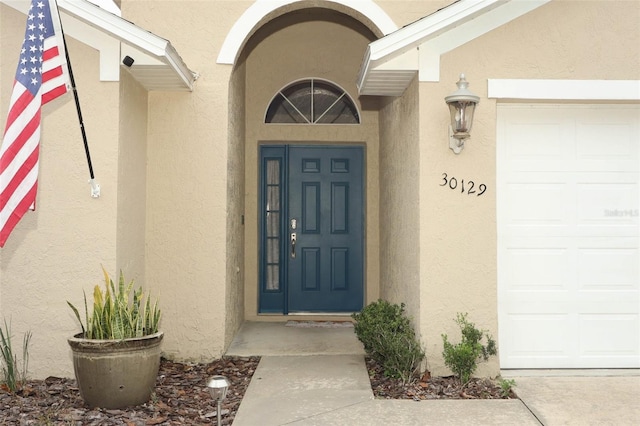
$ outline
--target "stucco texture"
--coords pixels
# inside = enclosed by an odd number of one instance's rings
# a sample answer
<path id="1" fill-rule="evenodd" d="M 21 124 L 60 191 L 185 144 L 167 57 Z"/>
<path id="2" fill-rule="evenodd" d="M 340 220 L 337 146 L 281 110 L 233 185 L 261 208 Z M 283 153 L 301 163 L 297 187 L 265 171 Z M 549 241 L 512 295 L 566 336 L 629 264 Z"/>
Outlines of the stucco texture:
<path id="1" fill-rule="evenodd" d="M 67 36 L 68 49 L 73 68 L 96 179 L 102 188 L 102 196 L 96 199 L 90 197 L 89 175 L 77 113 L 72 94 L 68 94 L 43 108 L 39 179 L 35 212 L 27 212 L 11 234 L 0 254 L 0 321 L 11 322 L 15 346 L 20 348 L 24 332 L 32 331 L 29 369 L 31 377 L 73 376 L 70 348 L 65 340 L 81 330 L 67 304 L 67 300 L 78 306 L 83 306 L 83 290 L 90 294 L 93 286 L 101 281 L 101 264 L 110 271 L 116 270 L 116 248 L 118 187 L 119 87 L 117 83 L 100 83 L 98 77 L 98 52 Z M 0 5 L 1 48 L 0 53 L 0 112 L 3 133 L 26 20 L 24 15 L 5 5 Z"/>
<path id="2" fill-rule="evenodd" d="M 436 374 L 446 374 L 448 370 L 443 366 L 441 333 L 445 332 L 451 337 L 460 335 L 454 320 L 456 312 L 468 312 L 470 320 L 497 337 L 498 332 L 497 311 L 496 158 L 496 99 L 487 99 L 487 80 L 503 78 L 538 79 L 610 79 L 637 80 L 640 76 L 640 29 L 637 24 L 640 17 L 640 4 L 636 2 L 578 1 L 553 1 L 441 57 L 440 83 L 420 83 L 420 241 L 421 313 L 419 327 L 427 351 L 429 368 Z M 460 155 L 455 155 L 449 150 L 447 133 L 448 111 L 443 99 L 456 89 L 455 84 L 461 72 L 465 72 L 471 90 L 482 98 L 476 112 L 470 141 Z M 481 196 L 470 196 L 459 191 L 462 178 L 486 185 L 487 191 Z M 478 375 L 496 375 L 499 371 L 499 360 L 495 356 L 489 363 L 481 365 Z M 443 185 L 444 173 L 458 180 L 458 191 Z"/>
<path id="3" fill-rule="evenodd" d="M 147 92 L 124 70 L 120 82 L 101 82 L 99 53 L 70 37 L 68 41 L 96 175 L 103 191 L 99 199 L 90 198 L 85 155 L 72 96 L 45 108 L 37 211 L 26 214 L 0 253 L 0 319 L 11 319 L 15 336 L 33 331 L 30 372 L 33 377 L 74 374 L 66 338 L 80 330 L 65 300 L 82 306 L 82 293 L 100 282 L 100 263 L 113 273 L 120 269 L 158 296 L 163 310 L 164 355 L 183 360 L 208 360 L 221 356 L 244 319 L 270 320 L 257 314 L 258 258 L 258 146 L 262 143 L 345 143 L 366 146 L 366 302 L 382 297 L 406 305 L 428 354 L 427 367 L 435 374 L 448 374 L 442 359 L 442 332 L 457 338 L 456 312 L 468 312 L 473 323 L 497 336 L 496 188 L 496 100 L 487 98 L 487 79 L 640 79 L 640 4 L 636 1 L 553 1 L 440 57 L 440 82 L 420 82 L 416 78 L 400 98 L 358 97 L 355 83 L 368 43 L 378 35 L 369 22 L 359 23 L 362 13 L 328 1 L 310 0 L 276 10 L 251 29 L 233 65 L 215 63 L 228 33 L 254 1 L 160 1 L 122 0 L 122 17 L 169 40 L 185 62 L 199 77 L 192 92 Z M 276 92 L 294 80 L 309 77 L 330 79 L 346 90 L 356 101 L 362 116 L 361 126 L 273 126 L 263 124 L 267 104 Z M 455 90 L 459 73 L 465 72 L 471 90 L 481 97 L 470 139 L 460 156 L 448 149 L 448 111 L 443 98 Z M 0 115 L 4 123 L 26 17 L 0 4 Z M 376 1 L 399 28 L 435 12 L 450 1 Z M 483 196 L 469 195 L 443 184 L 445 177 L 487 185 Z M 478 374 L 497 375 L 500 360 L 493 358 Z"/>
<path id="4" fill-rule="evenodd" d="M 147 169 L 146 244 L 146 280 L 150 287 L 157 289 L 163 308 L 164 352 L 167 357 L 196 360 L 209 360 L 220 356 L 240 322 L 241 309 L 229 309 L 230 317 L 226 316 L 228 304 L 237 305 L 242 299 L 241 275 L 237 270 L 243 266 L 238 252 L 242 246 L 241 223 L 242 200 L 236 192 L 242 189 L 242 182 L 231 181 L 227 172 L 236 162 L 241 150 L 228 154 L 229 133 L 242 132 L 228 115 L 231 66 L 216 66 L 215 59 L 226 34 L 247 6 L 247 2 L 193 2 L 186 8 L 183 2 L 156 2 L 122 1 L 123 15 L 137 24 L 170 40 L 187 64 L 200 75 L 193 92 L 177 93 L 153 92 L 149 94 Z"/>
<path id="5" fill-rule="evenodd" d="M 381 298 L 393 303 L 406 305 L 406 313 L 417 327 L 419 322 L 421 311 L 419 258 L 420 252 L 419 225 L 419 214 L 421 206 L 419 178 L 420 164 L 420 147 L 418 119 L 420 114 L 417 79 L 414 79 L 403 97 L 395 98 L 388 98 L 381 108 L 380 113 L 380 193 L 380 266 Z"/>

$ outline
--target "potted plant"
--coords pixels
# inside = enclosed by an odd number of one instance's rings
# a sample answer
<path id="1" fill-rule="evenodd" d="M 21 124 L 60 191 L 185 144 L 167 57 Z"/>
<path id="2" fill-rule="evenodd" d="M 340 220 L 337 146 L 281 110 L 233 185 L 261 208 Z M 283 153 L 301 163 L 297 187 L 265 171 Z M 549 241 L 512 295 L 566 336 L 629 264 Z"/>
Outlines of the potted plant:
<path id="1" fill-rule="evenodd" d="M 82 332 L 67 340 L 72 349 L 74 370 L 81 397 L 89 406 L 114 409 L 141 404 L 149 400 L 154 387 L 160 364 L 160 345 L 164 334 L 158 330 L 161 314 L 157 301 L 152 304 L 150 298 L 144 296 L 141 288 L 133 289 L 133 280 L 126 284 L 121 270 L 117 286 L 103 267 L 105 289 L 95 286 L 93 296 L 93 311 L 89 313 L 86 295 L 84 295 L 85 311 L 85 320 L 84 324 L 76 307 L 67 301 L 79 322 Z"/>

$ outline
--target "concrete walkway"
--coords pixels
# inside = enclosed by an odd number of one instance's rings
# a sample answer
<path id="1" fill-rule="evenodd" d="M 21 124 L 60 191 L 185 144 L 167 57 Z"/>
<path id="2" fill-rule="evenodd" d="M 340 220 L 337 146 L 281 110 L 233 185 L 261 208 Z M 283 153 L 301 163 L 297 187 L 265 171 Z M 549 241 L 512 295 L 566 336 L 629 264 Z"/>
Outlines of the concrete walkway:
<path id="1" fill-rule="evenodd" d="M 589 376 L 559 377 L 550 372 L 537 372 L 526 377 L 527 372 L 512 372 L 508 375 L 516 380 L 516 389 L 521 400 L 470 400 L 408 401 L 374 399 L 364 361 L 364 352 L 351 328 L 323 328 L 289 327 L 282 323 L 256 323 L 246 322 L 227 352 L 229 356 L 261 355 L 262 358 L 235 418 L 234 425 L 240 426 L 299 425 L 546 425 L 640 425 L 640 374 L 637 370 L 615 371 L 598 376 L 591 370 L 586 372 Z"/>
<path id="2" fill-rule="evenodd" d="M 640 425 L 640 373 L 636 370 L 585 370 L 581 371 L 561 370 L 559 371 L 538 371 L 534 374 L 524 371 L 508 372 L 516 381 L 516 392 L 521 400 L 543 425 Z"/>

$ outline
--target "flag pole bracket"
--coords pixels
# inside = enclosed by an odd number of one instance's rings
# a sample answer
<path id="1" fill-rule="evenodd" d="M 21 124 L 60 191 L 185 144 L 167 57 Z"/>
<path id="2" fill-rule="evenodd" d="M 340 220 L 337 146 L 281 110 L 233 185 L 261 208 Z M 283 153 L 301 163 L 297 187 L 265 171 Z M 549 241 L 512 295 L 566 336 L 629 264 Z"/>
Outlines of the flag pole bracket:
<path id="1" fill-rule="evenodd" d="M 99 198 L 100 196 L 100 185 L 94 181 L 96 180 L 94 179 L 90 179 L 89 182 L 91 186 L 91 197 L 94 198 Z"/>

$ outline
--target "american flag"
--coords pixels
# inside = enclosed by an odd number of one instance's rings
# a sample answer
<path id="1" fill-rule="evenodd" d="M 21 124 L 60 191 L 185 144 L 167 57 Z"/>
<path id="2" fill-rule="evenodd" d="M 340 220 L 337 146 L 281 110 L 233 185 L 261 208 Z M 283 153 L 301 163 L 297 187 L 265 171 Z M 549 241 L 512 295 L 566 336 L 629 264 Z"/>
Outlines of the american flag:
<path id="1" fill-rule="evenodd" d="M 0 247 L 3 247 L 10 233 L 27 210 L 35 208 L 38 172 L 40 135 L 41 131 L 41 106 L 68 92 L 68 73 L 66 65 L 62 35 L 57 7 L 54 0 L 32 0 L 29 8 L 24 39 L 15 78 L 4 136 L 0 150 Z"/>

